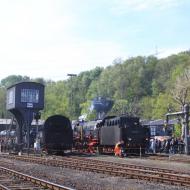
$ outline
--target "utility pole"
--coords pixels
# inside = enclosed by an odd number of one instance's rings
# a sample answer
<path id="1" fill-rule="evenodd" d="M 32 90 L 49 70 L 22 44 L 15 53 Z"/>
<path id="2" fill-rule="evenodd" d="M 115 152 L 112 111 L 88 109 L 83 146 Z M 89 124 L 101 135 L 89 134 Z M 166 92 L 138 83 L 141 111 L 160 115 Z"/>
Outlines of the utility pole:
<path id="1" fill-rule="evenodd" d="M 185 146 L 185 150 L 186 154 L 189 154 L 190 152 L 189 147 L 190 149 L 189 145 L 190 141 L 189 143 L 190 138 L 189 140 L 190 136 L 189 135 L 189 105 L 187 104 L 184 105 L 184 111 L 183 109 L 184 113 L 184 125 L 185 131 L 184 138 Z"/>

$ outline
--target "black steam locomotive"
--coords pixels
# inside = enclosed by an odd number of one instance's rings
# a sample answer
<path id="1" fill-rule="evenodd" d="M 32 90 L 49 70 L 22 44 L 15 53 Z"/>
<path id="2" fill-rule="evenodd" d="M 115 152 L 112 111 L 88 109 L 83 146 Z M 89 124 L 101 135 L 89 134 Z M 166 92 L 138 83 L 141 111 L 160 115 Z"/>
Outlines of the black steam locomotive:
<path id="1" fill-rule="evenodd" d="M 98 149 L 100 153 L 101 152 L 108 151 L 108 150 L 113 152 L 114 148 L 117 143 L 122 142 L 123 145 L 126 152 L 126 153 L 139 154 L 139 153 L 144 154 L 149 141 L 150 135 L 149 128 L 145 127 L 142 126 L 139 121 L 139 118 L 126 115 L 122 115 L 120 116 L 110 116 L 106 117 L 100 122 L 101 121 L 93 122 L 88 122 L 82 126 L 82 130 L 81 131 L 81 126 L 79 125 L 80 130 L 78 130 L 80 133 L 80 138 L 83 144 L 87 145 L 88 143 L 89 147 L 90 151 L 91 151 L 93 147 L 94 145 L 94 149 Z"/>
<path id="2" fill-rule="evenodd" d="M 73 140 L 73 133 L 70 120 L 66 117 L 61 115 L 54 115 L 52 116 L 51 116 L 45 121 L 44 126 L 42 132 L 42 141 L 41 143 L 43 147 L 43 149 L 47 151 L 47 153 L 51 154 L 52 153 L 60 154 L 64 153 L 64 150 L 67 150 L 72 148 Z"/>
<path id="3" fill-rule="evenodd" d="M 111 147 L 113 148 L 118 142 L 122 142 L 125 148 L 127 153 L 135 153 L 139 154 L 140 152 L 144 154 L 149 141 L 150 135 L 149 129 L 140 125 L 139 118 L 126 115 L 121 115 L 123 116 L 108 117 L 103 120 L 101 125 L 99 129 L 99 138 L 100 146 L 103 147 Z"/>

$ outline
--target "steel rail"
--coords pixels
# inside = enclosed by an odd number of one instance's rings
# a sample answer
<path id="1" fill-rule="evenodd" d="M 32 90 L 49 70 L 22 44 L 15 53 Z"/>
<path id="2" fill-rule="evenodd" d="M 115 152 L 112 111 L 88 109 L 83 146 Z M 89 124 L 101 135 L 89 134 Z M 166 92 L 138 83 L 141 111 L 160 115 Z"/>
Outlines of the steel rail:
<path id="1" fill-rule="evenodd" d="M 1 184 L 0 185 L 0 190 L 11 190 L 11 189 Z"/>
<path id="2" fill-rule="evenodd" d="M 148 166 L 139 165 L 124 163 L 120 163 L 108 161 L 99 160 L 89 158 L 73 157 L 69 157 L 69 159 L 72 159 L 79 160 L 79 159 L 84 161 L 84 158 L 87 162 L 88 161 L 92 163 L 96 160 L 96 162 L 104 164 L 108 164 L 111 165 L 124 167 L 131 168 L 139 169 L 148 170 L 154 171 L 158 172 L 156 171 L 167 173 L 177 174 L 190 175 L 190 171 L 189 173 L 185 172 L 181 172 L 165 168 L 152 167 Z"/>
<path id="3" fill-rule="evenodd" d="M 4 167 L 0 167 L 0 171 L 4 172 L 17 177 L 21 179 L 26 180 L 38 185 L 42 186 L 46 188 L 48 188 L 52 190 L 75 190 L 73 189 L 72 188 L 60 185 L 54 183 L 41 179 L 25 174 L 22 173 L 14 170 L 9 169 Z M 9 188 L 6 189 L 9 190 Z M 3 184 L 2 187 L 3 189 Z"/>

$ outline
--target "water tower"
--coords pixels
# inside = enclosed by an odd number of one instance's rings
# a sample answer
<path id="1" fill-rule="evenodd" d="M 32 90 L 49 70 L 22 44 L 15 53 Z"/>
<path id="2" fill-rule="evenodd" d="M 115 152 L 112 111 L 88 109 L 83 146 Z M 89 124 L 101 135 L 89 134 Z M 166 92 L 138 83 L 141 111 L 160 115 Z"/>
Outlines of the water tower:
<path id="1" fill-rule="evenodd" d="M 23 138 L 24 134 L 27 137 L 26 140 L 28 150 L 29 150 L 30 144 L 30 128 L 32 120 L 34 115 L 44 108 L 44 85 L 40 83 L 32 82 L 22 82 L 11 86 L 7 88 L 6 103 L 6 109 L 12 113 L 16 119 L 19 127 L 18 126 L 17 133 L 17 144 L 19 145 L 19 149 L 22 149 L 23 142 Z"/>
<path id="2" fill-rule="evenodd" d="M 91 110 L 95 110 L 97 113 L 97 119 L 102 119 L 108 111 L 112 108 L 113 102 L 113 101 L 107 98 L 103 97 L 97 97 L 93 99 L 91 105 Z"/>

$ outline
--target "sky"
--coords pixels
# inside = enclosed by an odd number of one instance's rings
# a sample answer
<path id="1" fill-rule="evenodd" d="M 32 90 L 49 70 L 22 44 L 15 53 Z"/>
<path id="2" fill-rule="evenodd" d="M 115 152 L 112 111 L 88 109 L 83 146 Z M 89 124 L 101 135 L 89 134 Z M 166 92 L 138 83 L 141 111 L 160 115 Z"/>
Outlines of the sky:
<path id="1" fill-rule="evenodd" d="M 112 65 L 115 59 L 120 58 L 124 60 L 130 57 L 134 57 L 140 55 L 145 56 L 154 55 L 159 58 L 166 57 L 173 54 L 190 49 L 190 0 L 0 0 L 0 63 L 1 67 L 0 74 L 0 81 L 10 75 L 17 75 L 28 76 L 31 78 L 42 78 L 55 81 L 68 79 L 67 74 L 78 74 L 81 72 L 91 70 L 98 66 L 106 68 L 107 66 Z"/>

